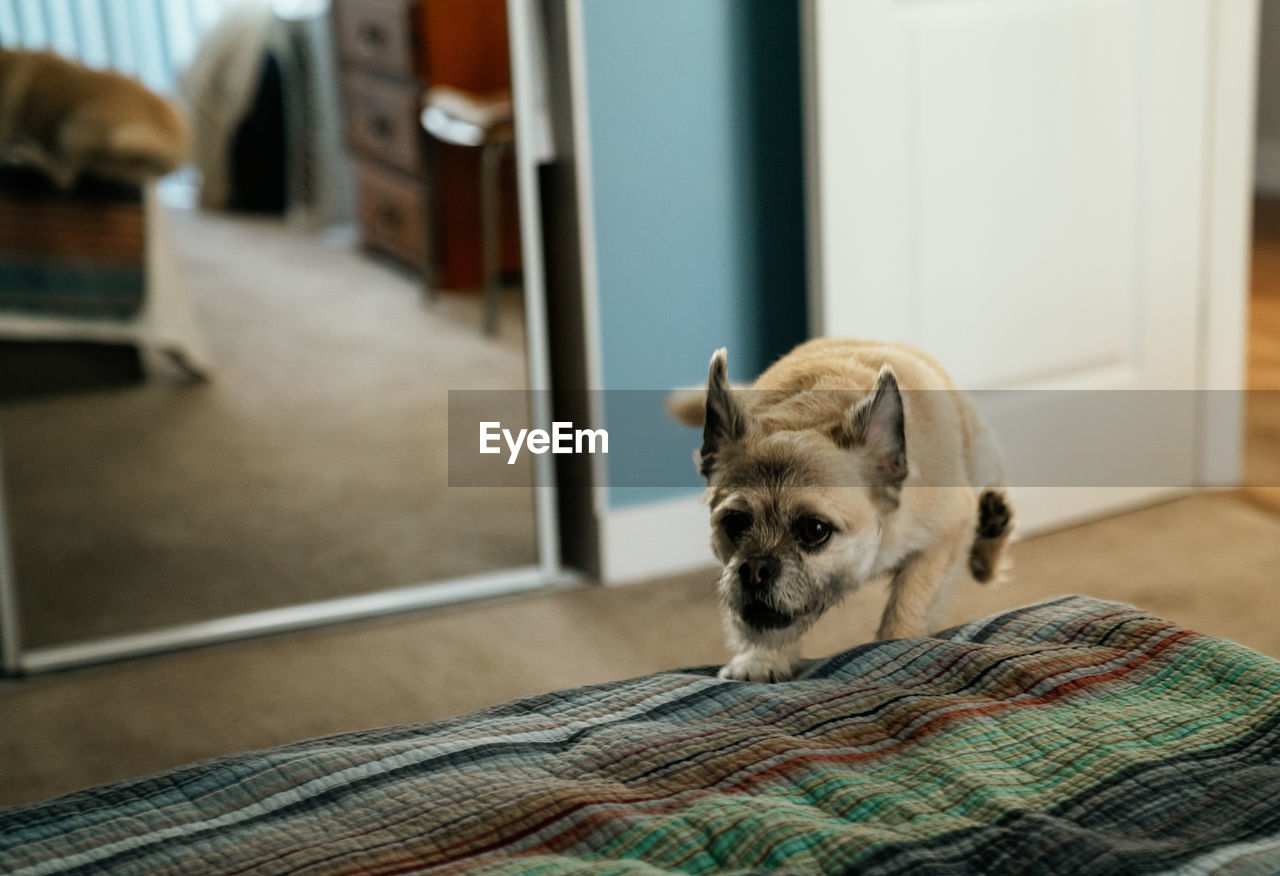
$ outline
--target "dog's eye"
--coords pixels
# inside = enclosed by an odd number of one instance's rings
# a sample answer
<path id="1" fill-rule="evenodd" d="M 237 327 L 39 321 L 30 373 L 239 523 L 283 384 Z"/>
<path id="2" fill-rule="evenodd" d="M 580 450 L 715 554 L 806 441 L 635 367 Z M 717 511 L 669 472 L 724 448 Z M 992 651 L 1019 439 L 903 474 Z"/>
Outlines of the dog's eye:
<path id="1" fill-rule="evenodd" d="M 747 531 L 751 527 L 752 519 L 749 513 L 741 511 L 730 511 L 721 518 L 720 526 L 726 537 L 732 542 L 737 542 Z"/>
<path id="2" fill-rule="evenodd" d="M 834 530 L 831 524 L 819 517 L 810 515 L 801 518 L 796 525 L 796 534 L 798 538 L 805 547 L 812 548 L 820 546 L 830 538 Z"/>

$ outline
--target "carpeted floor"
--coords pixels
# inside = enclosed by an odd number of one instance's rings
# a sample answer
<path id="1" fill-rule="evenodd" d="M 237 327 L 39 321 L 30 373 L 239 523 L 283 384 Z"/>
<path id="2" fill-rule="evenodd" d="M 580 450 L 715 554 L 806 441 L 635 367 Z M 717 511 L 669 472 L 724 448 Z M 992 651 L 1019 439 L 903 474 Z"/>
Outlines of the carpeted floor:
<path id="1" fill-rule="evenodd" d="M 477 298 L 447 295 L 427 306 L 414 278 L 360 256 L 340 240 L 329 245 L 277 220 L 173 210 L 178 253 L 217 372 L 208 384 L 161 379 L 136 386 L 25 401 L 3 409 L 5 467 L 23 630 L 28 646 L 54 644 L 536 563 L 531 489 L 449 489 L 446 481 L 448 389 L 520 389 L 525 385 L 522 319 L 518 297 L 509 300 L 498 340 L 482 336 Z M 456 550 L 482 541 L 484 550 Z"/>

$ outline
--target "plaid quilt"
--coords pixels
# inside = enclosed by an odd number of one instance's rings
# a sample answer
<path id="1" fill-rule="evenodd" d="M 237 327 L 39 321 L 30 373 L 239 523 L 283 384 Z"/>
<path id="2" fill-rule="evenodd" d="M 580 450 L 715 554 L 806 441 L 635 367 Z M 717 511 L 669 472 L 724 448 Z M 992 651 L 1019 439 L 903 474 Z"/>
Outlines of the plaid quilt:
<path id="1" fill-rule="evenodd" d="M 540 695 L 444 722 L 380 729 L 239 755 L 65 796 L 35 805 L 0 810 L 0 871 L 8 873 L 562 873 L 1138 873 L 1280 873 L 1280 662 L 1118 604 L 1070 596 L 991 617 L 933 637 L 867 644 L 812 664 L 799 680 L 775 685 L 723 682 L 707 667 Z"/>

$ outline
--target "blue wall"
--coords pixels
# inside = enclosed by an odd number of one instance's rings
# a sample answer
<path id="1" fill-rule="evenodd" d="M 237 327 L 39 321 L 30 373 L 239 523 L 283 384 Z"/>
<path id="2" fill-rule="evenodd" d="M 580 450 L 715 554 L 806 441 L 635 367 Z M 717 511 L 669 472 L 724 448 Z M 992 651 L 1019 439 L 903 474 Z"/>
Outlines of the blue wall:
<path id="1" fill-rule="evenodd" d="M 587 0 L 583 5 L 604 389 L 662 389 L 704 381 L 709 354 L 722 345 L 728 348 L 731 380 L 747 381 L 805 336 L 807 326 L 798 5 L 794 0 Z M 610 454 L 610 504 L 616 508 L 697 490 L 699 483 L 690 457 L 701 436 L 668 420 L 649 393 L 605 393 L 606 425 L 612 435 L 644 436 L 645 454 Z"/>

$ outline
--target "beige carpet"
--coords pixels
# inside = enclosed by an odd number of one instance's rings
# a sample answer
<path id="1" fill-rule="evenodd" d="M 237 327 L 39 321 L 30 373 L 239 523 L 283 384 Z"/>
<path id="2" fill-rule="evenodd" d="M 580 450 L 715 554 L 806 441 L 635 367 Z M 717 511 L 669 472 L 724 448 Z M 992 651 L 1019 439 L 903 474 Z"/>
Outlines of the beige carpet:
<path id="1" fill-rule="evenodd" d="M 713 571 L 623 588 L 584 588 L 209 648 L 0 684 L 0 803 L 22 801 L 226 753 L 275 745 L 324 734 L 445 717 L 534 692 L 643 674 L 681 666 L 722 662 L 726 655 L 713 596 Z M 1280 518 L 1230 496 L 1204 494 L 1016 544 L 1014 580 L 996 590 L 973 585 L 957 597 L 948 620 L 957 622 L 1060 593 L 1079 592 L 1133 603 L 1208 633 L 1225 636 L 1280 657 L 1277 572 L 1280 568 Z M 852 598 L 810 634 L 805 651 L 810 657 L 834 652 L 870 638 L 884 596 L 880 587 Z"/>
<path id="2" fill-rule="evenodd" d="M 447 295 L 430 307 L 413 278 L 360 256 L 344 243 L 327 244 L 278 221 L 172 211 L 179 254 L 217 370 L 207 385 L 162 378 L 137 387 L 26 402 L 3 410 L 4 450 L 23 630 L 28 645 L 44 645 L 448 578 L 536 562 L 531 490 L 450 489 L 446 482 L 448 389 L 519 389 L 526 384 L 519 298 L 508 303 L 499 340 L 482 337 L 476 298 Z"/>

